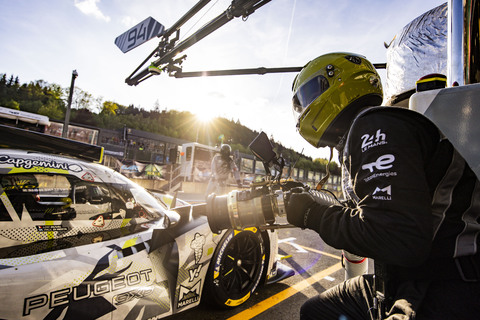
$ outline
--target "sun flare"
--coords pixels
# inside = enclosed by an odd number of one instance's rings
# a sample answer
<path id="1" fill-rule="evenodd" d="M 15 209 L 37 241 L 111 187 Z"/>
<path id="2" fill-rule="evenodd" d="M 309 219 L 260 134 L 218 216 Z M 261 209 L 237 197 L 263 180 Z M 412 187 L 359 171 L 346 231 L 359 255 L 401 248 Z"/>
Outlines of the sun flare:
<path id="1" fill-rule="evenodd" d="M 206 124 L 211 122 L 214 118 L 215 117 L 213 112 L 206 110 L 204 111 L 195 113 L 195 116 L 199 122 Z"/>

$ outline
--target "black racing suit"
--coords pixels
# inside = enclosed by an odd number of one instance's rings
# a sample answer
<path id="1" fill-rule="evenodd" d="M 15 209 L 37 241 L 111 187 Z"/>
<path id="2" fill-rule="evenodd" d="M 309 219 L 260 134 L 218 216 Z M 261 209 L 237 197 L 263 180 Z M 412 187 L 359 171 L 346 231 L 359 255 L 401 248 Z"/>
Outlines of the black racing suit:
<path id="1" fill-rule="evenodd" d="M 386 295 L 386 301 L 382 303 L 386 314 L 394 319 L 424 319 L 480 319 L 480 255 L 478 250 L 480 226 L 480 184 L 478 179 L 463 159 L 430 121 L 418 113 L 405 109 L 389 107 L 374 107 L 362 112 L 355 120 L 346 139 L 343 157 L 344 194 L 351 203 L 350 207 L 332 206 L 308 216 L 307 227 L 316 230 L 327 244 L 360 256 L 373 258 L 379 270 L 375 289 L 372 275 L 355 278 L 327 291 L 308 301 L 301 309 L 302 319 L 368 319 L 376 317 L 374 299 L 376 290 Z"/>

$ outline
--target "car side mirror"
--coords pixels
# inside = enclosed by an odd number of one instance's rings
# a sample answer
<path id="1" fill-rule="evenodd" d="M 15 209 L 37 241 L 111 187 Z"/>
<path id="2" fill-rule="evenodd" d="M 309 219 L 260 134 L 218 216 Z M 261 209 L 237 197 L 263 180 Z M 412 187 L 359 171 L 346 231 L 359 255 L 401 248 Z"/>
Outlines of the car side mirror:
<path id="1" fill-rule="evenodd" d="M 165 210 L 164 213 L 165 214 L 164 221 L 164 228 L 167 229 L 176 225 L 177 225 L 180 220 L 181 217 L 180 214 L 173 210 Z"/>

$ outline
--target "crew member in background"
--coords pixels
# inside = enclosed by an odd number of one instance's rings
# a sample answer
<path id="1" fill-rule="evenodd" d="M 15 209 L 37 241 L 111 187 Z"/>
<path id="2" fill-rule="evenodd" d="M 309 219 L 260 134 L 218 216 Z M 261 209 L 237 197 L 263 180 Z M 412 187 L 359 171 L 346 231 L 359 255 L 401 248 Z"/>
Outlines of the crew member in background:
<path id="1" fill-rule="evenodd" d="M 288 221 L 299 227 L 315 230 L 328 245 L 359 256 L 372 258 L 375 262 L 375 275 L 365 275 L 353 278 L 310 299 L 300 308 L 301 319 L 477 319 L 480 314 L 480 254 L 478 249 L 480 224 L 480 184 L 478 178 L 452 145 L 427 118 L 414 111 L 393 107 L 380 107 L 383 95 L 380 78 L 372 64 L 362 56 L 345 53 L 333 53 L 321 56 L 309 62 L 296 77 L 293 84 L 293 108 L 298 117 L 297 127 L 301 135 L 315 147 L 335 147 L 340 153 L 343 173 L 345 205 L 330 205 L 314 198 L 306 191 L 292 194 L 286 208 Z"/>
<path id="2" fill-rule="evenodd" d="M 212 193 L 222 194 L 226 192 L 226 182 L 231 172 L 234 176 L 238 187 L 242 187 L 240 176 L 238 169 L 235 163 L 231 157 L 231 147 L 227 144 L 222 144 L 220 150 L 220 154 L 215 155 L 212 160 L 211 167 L 211 177 L 209 183 L 207 187 L 206 196 Z"/>

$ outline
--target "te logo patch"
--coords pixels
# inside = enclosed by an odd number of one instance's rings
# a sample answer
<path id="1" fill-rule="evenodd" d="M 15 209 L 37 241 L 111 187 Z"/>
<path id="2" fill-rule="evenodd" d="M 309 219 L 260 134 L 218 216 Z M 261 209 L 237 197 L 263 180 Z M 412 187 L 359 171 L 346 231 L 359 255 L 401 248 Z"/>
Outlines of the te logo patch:
<path id="1" fill-rule="evenodd" d="M 395 159 L 394 155 L 390 154 L 386 154 L 381 156 L 374 162 L 363 165 L 362 168 L 364 170 L 369 170 L 369 172 L 373 172 L 375 168 L 379 170 L 385 170 L 393 167 L 393 163 Z"/>

